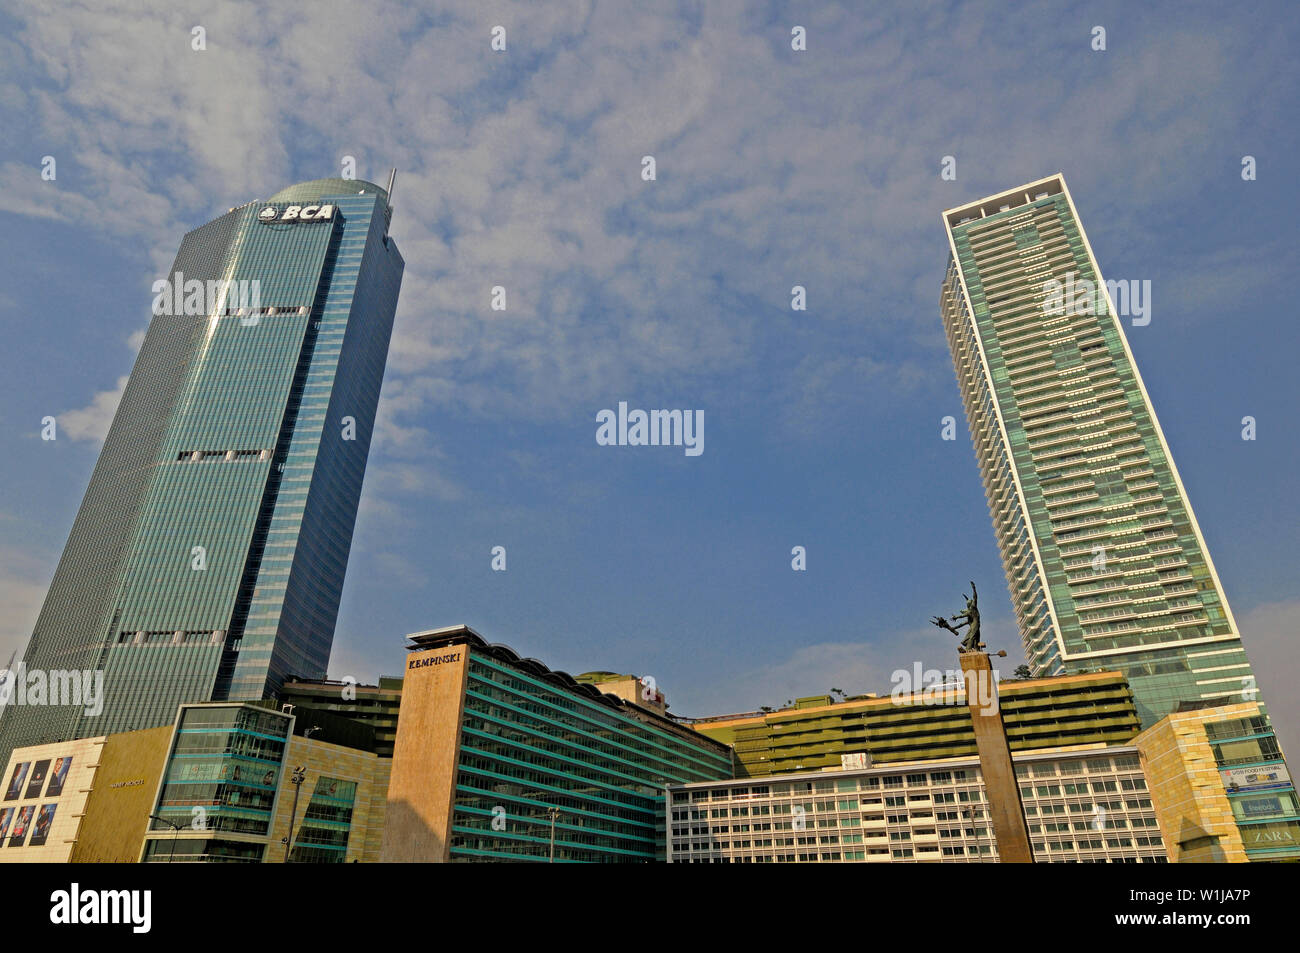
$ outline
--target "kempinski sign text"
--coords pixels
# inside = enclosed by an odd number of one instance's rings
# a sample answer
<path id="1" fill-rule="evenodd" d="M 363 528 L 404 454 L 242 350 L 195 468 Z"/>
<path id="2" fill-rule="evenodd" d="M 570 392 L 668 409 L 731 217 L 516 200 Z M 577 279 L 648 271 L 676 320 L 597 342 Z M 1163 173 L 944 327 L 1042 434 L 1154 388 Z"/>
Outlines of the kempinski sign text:
<path id="1" fill-rule="evenodd" d="M 429 666 L 455 662 L 460 660 L 461 652 L 455 652 L 436 656 L 419 659 L 412 659 L 408 664 L 408 669 L 412 669 Z"/>

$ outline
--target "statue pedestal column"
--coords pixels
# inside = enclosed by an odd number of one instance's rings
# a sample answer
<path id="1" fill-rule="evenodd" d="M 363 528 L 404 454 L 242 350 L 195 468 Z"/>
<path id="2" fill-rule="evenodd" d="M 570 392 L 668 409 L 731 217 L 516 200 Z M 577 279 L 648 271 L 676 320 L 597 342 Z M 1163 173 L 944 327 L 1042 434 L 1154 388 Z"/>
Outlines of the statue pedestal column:
<path id="1" fill-rule="evenodd" d="M 997 689 L 989 656 L 981 651 L 960 652 L 959 658 L 966 688 L 966 696 L 976 740 L 989 813 L 998 848 L 1000 863 L 1034 863 L 1017 780 L 998 700 Z"/>

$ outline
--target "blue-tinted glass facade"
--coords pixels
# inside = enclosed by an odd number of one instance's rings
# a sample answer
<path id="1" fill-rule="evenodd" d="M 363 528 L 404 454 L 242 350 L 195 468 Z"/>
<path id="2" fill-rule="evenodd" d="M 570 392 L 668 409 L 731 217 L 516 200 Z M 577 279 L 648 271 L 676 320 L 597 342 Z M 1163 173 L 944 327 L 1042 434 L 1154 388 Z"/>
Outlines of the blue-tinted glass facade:
<path id="1" fill-rule="evenodd" d="M 595 698 L 557 688 L 557 677 L 538 667 L 530 672 L 513 665 L 491 650 L 471 650 L 461 730 L 449 855 L 454 862 L 547 861 L 551 855 L 551 810 L 559 810 L 554 820 L 554 858 L 559 863 L 624 863 L 663 860 L 665 845 L 663 805 L 665 785 L 730 778 L 734 771 L 728 748 L 670 720 L 615 707 Z"/>
<path id="2" fill-rule="evenodd" d="M 168 724 L 182 702 L 261 698 L 289 675 L 319 679 L 326 671 L 403 268 L 402 257 L 387 234 L 390 211 L 385 190 L 360 180 L 325 179 L 301 184 L 234 210 L 185 236 L 168 280 L 188 290 L 190 282 L 208 283 L 195 301 L 165 296 L 153 317 L 23 661 L 28 669 L 103 670 L 106 698 L 101 715 L 88 716 L 82 706 L 9 707 L 0 726 L 0 749 Z M 292 212 L 310 207 L 320 213 L 307 220 Z"/>
<path id="3" fill-rule="evenodd" d="M 181 709 L 149 831 L 168 832 L 178 827 L 188 832 L 207 832 L 200 854 L 220 853 L 221 844 L 228 841 L 239 847 L 239 859 L 260 860 L 262 854 L 246 856 L 247 838 L 267 836 L 271 830 L 285 755 L 292 727 L 292 719 L 282 713 L 245 706 L 198 706 Z M 157 840 L 147 842 L 152 860 L 171 852 L 169 842 Z"/>
<path id="4" fill-rule="evenodd" d="M 357 789 L 357 782 L 324 776 L 319 776 L 301 822 L 295 831 L 293 849 L 289 861 L 297 863 L 341 863 L 345 861 Z"/>

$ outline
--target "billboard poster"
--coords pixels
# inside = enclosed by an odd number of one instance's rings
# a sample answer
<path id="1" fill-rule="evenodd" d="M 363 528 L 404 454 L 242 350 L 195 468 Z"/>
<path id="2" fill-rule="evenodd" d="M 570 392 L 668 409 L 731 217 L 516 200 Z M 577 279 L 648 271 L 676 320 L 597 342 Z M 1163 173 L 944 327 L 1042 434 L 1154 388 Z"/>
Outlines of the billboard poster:
<path id="1" fill-rule="evenodd" d="M 1272 764 L 1245 768 L 1237 768 L 1221 769 L 1221 775 L 1225 789 L 1230 793 L 1288 787 L 1291 783 L 1289 775 L 1283 764 Z"/>
<path id="2" fill-rule="evenodd" d="M 22 762 L 15 765 L 5 795 L 5 800 L 15 800 L 19 798 L 30 767 L 30 762 Z"/>
<path id="3" fill-rule="evenodd" d="M 26 838 L 34 809 L 31 804 L 18 809 L 18 813 L 14 822 L 8 845 L 9 847 L 22 846 Z"/>
<path id="4" fill-rule="evenodd" d="M 1280 797 L 1273 796 L 1243 798 L 1236 802 L 1241 808 L 1243 816 L 1248 819 L 1278 816 L 1286 813 Z"/>
<path id="5" fill-rule="evenodd" d="M 54 797 L 61 794 L 69 772 L 73 757 L 62 757 L 55 760 L 46 793 L 46 797 Z"/>
<path id="6" fill-rule="evenodd" d="M 225 775 L 221 773 L 222 769 L 217 763 L 200 761 L 198 762 L 182 762 L 177 764 L 173 775 L 175 780 L 183 782 L 216 781 Z"/>
<path id="7" fill-rule="evenodd" d="M 35 762 L 30 773 L 27 788 L 24 797 L 29 799 L 39 797 L 48 773 L 50 765 L 50 760 L 46 759 Z"/>
<path id="8" fill-rule="evenodd" d="M 0 810 L 0 844 L 2 844 L 8 833 L 10 825 L 13 819 L 16 809 L 11 807 Z"/>
<path id="9" fill-rule="evenodd" d="M 45 844 L 57 809 L 57 804 L 51 803 L 42 805 L 39 809 L 30 841 L 30 846 L 39 846 Z"/>

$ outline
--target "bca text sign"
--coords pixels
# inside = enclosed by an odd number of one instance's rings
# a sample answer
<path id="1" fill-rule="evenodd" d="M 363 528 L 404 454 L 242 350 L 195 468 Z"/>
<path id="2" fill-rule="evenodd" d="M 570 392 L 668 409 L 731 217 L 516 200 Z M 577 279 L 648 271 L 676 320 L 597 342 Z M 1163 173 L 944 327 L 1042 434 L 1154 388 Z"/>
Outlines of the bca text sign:
<path id="1" fill-rule="evenodd" d="M 259 213 L 258 220 L 264 223 L 287 223 L 332 221 L 335 213 L 335 206 L 331 204 L 323 205 L 290 205 L 282 209 L 269 205 L 265 206 Z"/>

